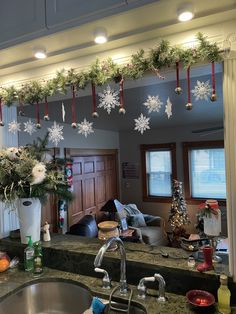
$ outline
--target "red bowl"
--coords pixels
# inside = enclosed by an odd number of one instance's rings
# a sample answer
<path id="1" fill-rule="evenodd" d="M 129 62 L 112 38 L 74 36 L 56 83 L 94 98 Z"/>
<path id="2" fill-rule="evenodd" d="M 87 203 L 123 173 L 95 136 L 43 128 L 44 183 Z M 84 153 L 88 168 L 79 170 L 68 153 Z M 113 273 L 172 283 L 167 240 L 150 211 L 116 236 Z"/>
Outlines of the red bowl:
<path id="1" fill-rule="evenodd" d="M 194 306 L 201 307 L 207 307 L 213 305 L 215 302 L 215 297 L 210 293 L 206 291 L 202 290 L 189 290 L 186 295 L 188 302 Z"/>

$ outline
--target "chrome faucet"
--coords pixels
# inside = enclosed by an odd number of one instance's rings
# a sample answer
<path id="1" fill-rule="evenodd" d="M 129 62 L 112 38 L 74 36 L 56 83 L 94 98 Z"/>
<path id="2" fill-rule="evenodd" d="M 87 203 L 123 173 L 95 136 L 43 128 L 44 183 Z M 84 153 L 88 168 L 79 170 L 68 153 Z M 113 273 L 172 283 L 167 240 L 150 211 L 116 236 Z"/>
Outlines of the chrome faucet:
<path id="1" fill-rule="evenodd" d="M 95 268 L 97 268 L 101 266 L 104 255 L 108 248 L 115 242 L 118 246 L 120 253 L 121 258 L 120 269 L 120 293 L 123 294 L 127 294 L 127 290 L 126 271 L 126 254 L 124 245 L 121 239 L 117 237 L 112 237 L 111 239 L 110 237 L 100 249 L 97 254 L 95 258 L 94 263 Z"/>
<path id="2" fill-rule="evenodd" d="M 150 277 L 145 277 L 141 279 L 139 283 L 137 288 L 138 290 L 138 297 L 144 299 L 145 299 L 146 295 L 146 291 L 147 289 L 145 283 L 148 282 L 153 282 L 158 281 L 159 285 L 159 292 L 158 301 L 160 302 L 164 302 L 166 301 L 165 292 L 165 281 L 163 277 L 159 274 L 156 274 L 155 272 L 154 276 Z"/>

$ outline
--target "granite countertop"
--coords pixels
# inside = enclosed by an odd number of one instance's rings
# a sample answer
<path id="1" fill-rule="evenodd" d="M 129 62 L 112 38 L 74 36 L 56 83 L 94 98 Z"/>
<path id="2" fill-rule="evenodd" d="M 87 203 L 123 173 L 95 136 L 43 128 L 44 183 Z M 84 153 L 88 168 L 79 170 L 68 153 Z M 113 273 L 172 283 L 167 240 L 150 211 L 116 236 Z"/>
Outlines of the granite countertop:
<path id="1" fill-rule="evenodd" d="M 17 269 L 9 270 L 5 272 L 0 274 L 0 301 L 10 294 L 19 289 L 22 285 L 26 285 L 31 283 L 31 282 L 47 280 L 47 279 L 54 280 L 58 279 L 61 280 L 70 280 L 81 283 L 85 285 L 91 290 L 92 294 L 98 296 L 102 298 L 107 299 L 110 293 L 101 288 L 101 279 L 96 278 L 72 273 L 55 270 L 49 268 L 45 268 L 43 275 L 39 278 L 35 278 L 30 274 L 21 270 Z M 129 286 L 134 289 L 133 301 L 138 303 L 142 305 L 146 310 L 148 314 L 175 314 L 186 314 L 197 313 L 188 304 L 186 300 L 185 296 L 177 295 L 169 293 L 166 293 L 168 300 L 166 303 L 162 304 L 158 303 L 156 297 L 157 291 L 152 290 L 148 290 L 148 295 L 145 301 L 138 299 L 137 294 L 137 289 L 133 286 Z M 209 314 L 218 312 L 213 308 L 207 312 Z M 117 285 L 117 283 L 113 283 L 113 286 Z"/>

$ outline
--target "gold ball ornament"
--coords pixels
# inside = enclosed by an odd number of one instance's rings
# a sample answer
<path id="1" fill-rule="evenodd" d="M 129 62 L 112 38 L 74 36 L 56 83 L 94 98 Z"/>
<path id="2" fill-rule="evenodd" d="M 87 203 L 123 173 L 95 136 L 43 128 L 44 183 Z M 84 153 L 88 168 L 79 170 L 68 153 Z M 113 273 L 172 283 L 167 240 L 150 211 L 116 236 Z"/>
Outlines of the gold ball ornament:
<path id="1" fill-rule="evenodd" d="M 119 114 L 123 114 L 123 116 L 126 112 L 126 111 L 122 106 L 119 110 Z"/>
<path id="2" fill-rule="evenodd" d="M 71 125 L 71 126 L 74 130 L 77 126 L 77 125 L 74 121 Z"/>
<path id="3" fill-rule="evenodd" d="M 99 116 L 98 112 L 94 111 L 92 114 L 93 119 L 94 118 L 98 118 Z"/>
<path id="4" fill-rule="evenodd" d="M 179 95 L 182 93 L 182 88 L 179 86 L 175 88 L 175 92 L 178 96 Z"/>
<path id="5" fill-rule="evenodd" d="M 189 111 L 192 110 L 193 106 L 192 103 L 187 103 L 185 106 L 187 111 L 188 109 Z"/>
<path id="6" fill-rule="evenodd" d="M 36 126 L 37 129 L 41 129 L 41 124 L 39 123 L 37 123 Z"/>
<path id="7" fill-rule="evenodd" d="M 50 119 L 48 115 L 45 115 L 44 118 L 45 121 L 49 121 Z"/>
<path id="8" fill-rule="evenodd" d="M 217 100 L 217 95 L 214 93 L 213 93 L 210 98 L 211 101 L 213 102 Z"/>

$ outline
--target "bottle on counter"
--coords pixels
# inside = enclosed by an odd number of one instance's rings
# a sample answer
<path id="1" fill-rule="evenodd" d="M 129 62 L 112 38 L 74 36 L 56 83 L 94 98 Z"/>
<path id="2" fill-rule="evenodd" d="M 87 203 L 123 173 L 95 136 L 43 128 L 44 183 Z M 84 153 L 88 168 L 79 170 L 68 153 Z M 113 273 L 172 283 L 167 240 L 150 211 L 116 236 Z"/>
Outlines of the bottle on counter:
<path id="1" fill-rule="evenodd" d="M 218 302 L 218 309 L 219 313 L 223 314 L 227 314 L 231 313 L 230 302 L 231 293 L 229 289 L 228 288 L 228 279 L 226 275 L 220 275 L 220 282 L 221 284 L 217 292 Z"/>
<path id="2" fill-rule="evenodd" d="M 27 272 L 33 271 L 34 267 L 34 250 L 33 243 L 30 235 L 26 237 L 30 240 L 28 240 L 28 244 L 24 251 L 24 267 L 25 271 L 29 271 Z"/>
<path id="3" fill-rule="evenodd" d="M 33 272 L 34 276 L 38 276 L 42 274 L 43 272 L 43 263 L 42 259 L 43 259 L 42 255 L 42 251 L 41 242 L 39 241 L 34 243 L 34 252 L 33 265 L 34 269 Z"/>

